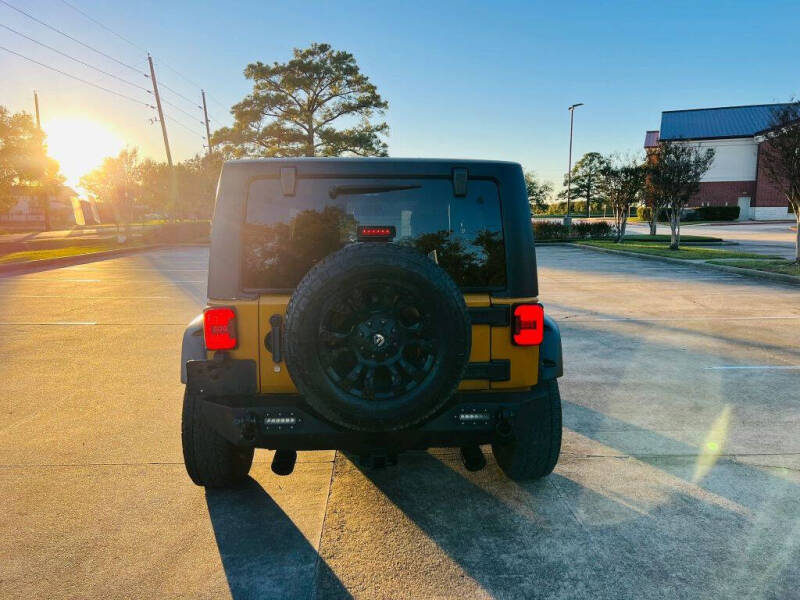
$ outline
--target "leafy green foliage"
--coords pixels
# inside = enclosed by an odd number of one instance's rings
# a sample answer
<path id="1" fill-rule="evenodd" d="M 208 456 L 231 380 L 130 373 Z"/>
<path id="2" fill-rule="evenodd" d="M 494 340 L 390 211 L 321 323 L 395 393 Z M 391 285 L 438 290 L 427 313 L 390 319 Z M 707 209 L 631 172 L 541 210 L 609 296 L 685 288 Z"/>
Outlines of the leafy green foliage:
<path id="1" fill-rule="evenodd" d="M 23 112 L 11 114 L 5 107 L 0 106 L 0 209 L 9 207 L 13 204 L 12 187 L 19 186 L 33 188 L 33 196 L 38 196 L 45 214 L 45 228 L 49 230 L 49 197 L 64 181 L 58 162 L 48 156 L 44 133 L 37 128 L 30 114 Z"/>
<path id="2" fill-rule="evenodd" d="M 529 204 L 532 213 L 541 213 L 546 212 L 549 207 L 549 203 L 553 193 L 553 187 L 551 183 L 539 180 L 533 171 L 525 171 L 524 176 Z"/>
<path id="3" fill-rule="evenodd" d="M 613 232 L 612 227 L 607 221 L 599 221 L 575 222 L 569 227 L 558 221 L 535 221 L 533 224 L 534 238 L 538 241 L 547 241 L 591 239 L 605 239 L 610 238 Z"/>
<path id="4" fill-rule="evenodd" d="M 739 216 L 740 210 L 740 206 L 704 206 L 702 207 L 698 207 L 695 211 L 701 220 L 726 221 L 736 220 Z"/>
<path id="5" fill-rule="evenodd" d="M 626 159 L 615 157 L 607 159 L 600 173 L 599 188 L 612 208 L 614 214 L 616 235 L 618 241 L 624 237 L 626 225 L 631 206 L 640 199 L 646 178 L 646 166 L 642 158 L 634 156 Z"/>
<path id="6" fill-rule="evenodd" d="M 570 190 L 570 197 L 573 202 L 577 199 L 583 199 L 585 209 L 587 200 L 593 209 L 599 209 L 604 199 L 599 185 L 602 172 L 606 167 L 608 160 L 598 152 L 590 152 L 585 154 L 573 165 L 571 173 L 571 182 L 565 174 L 563 182 L 564 189 L 558 196 L 566 198 L 566 189 L 569 182 Z"/>
<path id="7" fill-rule="evenodd" d="M 795 214 L 798 225 L 795 244 L 796 244 L 795 261 L 800 265 L 800 101 L 795 101 L 775 111 L 772 122 L 772 130 L 767 134 L 768 138 L 764 145 L 765 154 L 764 167 L 769 178 L 776 187 L 786 198 L 791 210 Z"/>
<path id="8" fill-rule="evenodd" d="M 678 249 L 680 240 L 680 213 L 690 198 L 699 191 L 701 177 L 710 169 L 715 153 L 711 148 L 704 149 L 689 142 L 681 142 L 661 141 L 655 159 L 649 165 L 647 176 L 649 197 L 652 201 L 654 209 L 668 208 L 672 237 L 671 248 Z"/>
<path id="9" fill-rule="evenodd" d="M 145 214 L 152 213 L 166 215 L 174 209 L 170 205 L 170 172 L 167 163 L 148 159 L 140 160 L 137 148 L 124 148 L 117 157 L 107 157 L 101 166 L 83 176 L 79 184 L 99 201 L 111 206 L 117 222 L 128 223 L 141 219 Z M 217 183 L 223 160 L 222 154 L 214 153 L 210 155 L 199 155 L 175 165 L 174 169 L 178 192 L 174 215 L 177 219 L 209 219 L 212 213 Z"/>
<path id="10" fill-rule="evenodd" d="M 243 73 L 253 84 L 253 91 L 231 109 L 236 121 L 233 126 L 219 129 L 212 135 L 213 143 L 221 146 L 224 153 L 233 157 L 254 156 L 337 156 L 347 154 L 363 156 L 386 156 L 387 147 L 381 136 L 389 132 L 386 122 L 372 122 L 373 117 L 381 115 L 389 107 L 367 76 L 362 74 L 352 54 L 332 49 L 329 44 L 315 43 L 306 49 L 294 49 L 293 58 L 285 63 L 266 64 L 259 62 L 249 64 Z M 347 126 L 337 128 L 334 124 L 345 121 Z"/>

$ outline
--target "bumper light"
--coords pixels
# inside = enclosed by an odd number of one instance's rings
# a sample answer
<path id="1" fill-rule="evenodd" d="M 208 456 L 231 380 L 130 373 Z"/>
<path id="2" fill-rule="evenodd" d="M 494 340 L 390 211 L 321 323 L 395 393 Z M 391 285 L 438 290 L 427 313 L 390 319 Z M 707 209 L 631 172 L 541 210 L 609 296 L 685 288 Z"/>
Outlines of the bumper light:
<path id="1" fill-rule="evenodd" d="M 488 411 L 486 410 L 471 409 L 460 412 L 455 417 L 457 422 L 462 425 L 484 425 L 489 423 L 491 418 Z"/>

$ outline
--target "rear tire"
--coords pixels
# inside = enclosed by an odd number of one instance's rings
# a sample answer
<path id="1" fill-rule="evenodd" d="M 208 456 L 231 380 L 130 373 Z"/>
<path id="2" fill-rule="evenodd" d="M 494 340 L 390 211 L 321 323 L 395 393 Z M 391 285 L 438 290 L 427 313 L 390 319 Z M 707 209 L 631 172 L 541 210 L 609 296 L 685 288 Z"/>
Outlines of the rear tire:
<path id="1" fill-rule="evenodd" d="M 520 409 L 513 422 L 511 435 L 509 440 L 492 444 L 493 455 L 502 471 L 511 479 L 517 481 L 536 479 L 549 475 L 555 467 L 559 458 L 562 435 L 562 414 L 560 397 L 557 380 L 543 382 L 547 392 L 545 397 L 537 398 Z"/>
<path id="2" fill-rule="evenodd" d="M 208 425 L 202 414 L 199 400 L 185 391 L 182 415 L 182 442 L 184 459 L 187 473 L 196 485 L 213 488 L 222 488 L 235 486 L 246 478 L 252 465 L 254 451 L 252 447 L 237 447 L 226 440 Z"/>

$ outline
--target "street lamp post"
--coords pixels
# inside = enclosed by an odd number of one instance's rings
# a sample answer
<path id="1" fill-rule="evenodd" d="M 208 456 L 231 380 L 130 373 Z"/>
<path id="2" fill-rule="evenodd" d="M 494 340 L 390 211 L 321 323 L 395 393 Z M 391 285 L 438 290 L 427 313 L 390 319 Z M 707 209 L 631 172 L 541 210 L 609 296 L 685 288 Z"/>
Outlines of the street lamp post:
<path id="1" fill-rule="evenodd" d="M 565 224 L 567 225 L 571 224 L 571 219 L 570 215 L 571 211 L 571 162 L 572 150 L 573 132 L 574 110 L 576 108 L 583 105 L 583 103 L 577 103 L 568 107 L 570 114 L 570 128 L 569 151 L 568 176 L 567 199 L 567 209 L 565 219 Z"/>

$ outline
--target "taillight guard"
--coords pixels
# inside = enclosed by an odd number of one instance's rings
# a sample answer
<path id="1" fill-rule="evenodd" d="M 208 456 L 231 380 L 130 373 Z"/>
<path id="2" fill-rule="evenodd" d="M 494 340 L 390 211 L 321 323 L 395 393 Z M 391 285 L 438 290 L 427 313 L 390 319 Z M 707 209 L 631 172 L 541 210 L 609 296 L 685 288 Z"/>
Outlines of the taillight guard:
<path id="1" fill-rule="evenodd" d="M 204 310 L 204 335 L 205 345 L 208 350 L 231 350 L 236 348 L 238 344 L 236 325 L 236 314 L 233 308 L 227 307 L 213 307 Z"/>
<path id="2" fill-rule="evenodd" d="M 519 346 L 534 346 L 539 345 L 543 342 L 544 324 L 544 312 L 541 304 L 518 304 L 513 307 L 512 312 L 512 343 Z"/>

